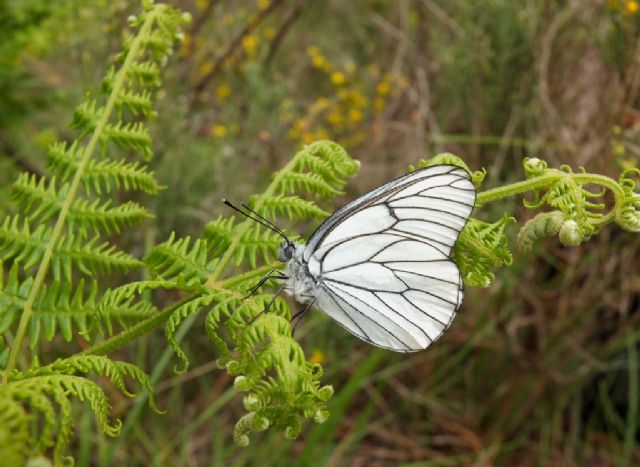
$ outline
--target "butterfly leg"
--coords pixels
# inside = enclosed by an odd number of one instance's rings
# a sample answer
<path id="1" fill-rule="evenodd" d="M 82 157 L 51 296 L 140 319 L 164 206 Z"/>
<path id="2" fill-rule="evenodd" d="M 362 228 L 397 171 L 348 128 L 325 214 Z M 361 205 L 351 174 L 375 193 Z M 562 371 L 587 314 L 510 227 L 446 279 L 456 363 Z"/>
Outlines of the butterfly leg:
<path id="1" fill-rule="evenodd" d="M 296 322 L 293 326 L 292 332 L 292 336 L 294 335 L 297 328 L 299 324 L 300 324 L 305 313 L 310 310 L 317 298 L 318 297 L 312 296 L 309 297 L 313 298 L 307 303 L 303 309 L 295 313 L 291 320 L 290 320 L 292 324 L 297 318 Z"/>
<path id="2" fill-rule="evenodd" d="M 251 296 L 265 283 L 269 280 L 273 278 L 283 280 L 288 279 L 288 276 L 283 272 L 275 268 L 274 268 L 259 280 L 259 282 L 250 289 L 249 292 L 244 298 L 245 299 Z"/>
<path id="3" fill-rule="evenodd" d="M 277 290 L 270 301 L 268 303 L 264 309 L 254 317 L 251 319 L 247 325 L 249 326 L 255 322 L 255 320 L 263 314 L 269 311 L 269 310 L 277 298 L 284 290 L 286 286 L 282 284 Z"/>

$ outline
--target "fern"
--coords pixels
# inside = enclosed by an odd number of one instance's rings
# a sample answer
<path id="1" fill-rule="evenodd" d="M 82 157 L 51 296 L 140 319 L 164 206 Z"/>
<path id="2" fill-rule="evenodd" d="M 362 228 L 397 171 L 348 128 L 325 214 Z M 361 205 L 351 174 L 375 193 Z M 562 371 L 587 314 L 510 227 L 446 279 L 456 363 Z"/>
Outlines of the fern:
<path id="1" fill-rule="evenodd" d="M 160 191 L 161 187 L 152 173 L 146 169 L 144 165 L 137 161 L 130 162 L 123 159 L 117 160 L 106 159 L 98 161 L 90 160 L 87 164 L 82 177 L 83 187 L 88 196 L 95 194 L 99 195 L 106 194 L 119 189 L 144 191 L 149 194 L 156 194 Z M 49 149 L 48 156 L 48 168 L 63 181 L 68 180 L 77 170 L 82 155 L 75 142 L 68 148 L 65 142 L 54 143 Z"/>
<path id="2" fill-rule="evenodd" d="M 14 184 L 11 195 L 19 213 L 0 221 L 0 266 L 8 265 L 8 273 L 0 268 L 0 367 L 4 368 L 0 394 L 0 456 L 11 465 L 23 465 L 29 457 L 51 454 L 55 465 L 72 462 L 64 455 L 73 432 L 71 399 L 76 398 L 89 404 L 101 429 L 110 435 L 117 435 L 121 423 L 110 419 L 110 405 L 104 390 L 86 376 L 91 372 L 105 377 L 127 396 L 133 395 L 127 388 L 125 379 L 133 379 L 147 392 L 151 390 L 147 377 L 140 368 L 125 362 L 116 362 L 105 356 L 80 354 L 39 367 L 39 344 L 41 339 L 51 340 L 60 333 L 67 342 L 79 335 L 89 339 L 98 332 L 113 332 L 113 321 L 125 325 L 147 319 L 158 312 L 154 306 L 143 301 L 117 300 L 117 294 L 103 291 L 96 276 L 137 269 L 144 263 L 115 246 L 108 237 L 152 217 L 144 207 L 132 200 L 117 204 L 117 190 L 138 190 L 154 195 L 162 188 L 144 164 L 152 155 L 149 133 L 143 118 L 152 118 L 151 89 L 160 85 L 160 67 L 171 53 L 171 47 L 180 37 L 179 28 L 186 18 L 175 9 L 145 1 L 144 12 L 129 23 L 139 31 L 128 40 L 117 67 L 112 67 L 103 83 L 101 96 L 88 96 L 75 110 L 71 127 L 78 130 L 78 135 L 72 143 L 58 142 L 49 147 L 47 168 L 52 172 L 42 177 L 23 173 Z M 17 357 L 21 352 L 30 369 L 17 368 Z M 4 347 L 3 333 L 12 336 L 10 349 Z M 27 337 L 30 343 L 31 360 L 23 350 Z"/>
<path id="3" fill-rule="evenodd" d="M 148 306 L 142 293 L 155 288 L 178 289 L 188 294 L 184 299 L 102 346 L 98 345 L 92 352 L 101 353 L 134 339 L 137 334 L 163 321 L 167 339 L 181 362 L 176 371 L 185 371 L 188 365 L 188 357 L 174 336 L 179 325 L 188 317 L 206 311 L 205 330 L 219 353 L 218 365 L 234 377 L 237 388 L 247 393 L 244 400 L 248 413 L 237 422 L 234 436 L 237 443 L 247 445 L 250 432 L 272 427 L 283 430 L 287 437 L 294 438 L 299 435 L 304 417 L 322 423 L 328 415 L 324 404 L 333 392 L 331 386 L 320 386 L 321 368 L 306 361 L 303 351 L 292 336 L 290 323 L 291 311 L 283 300 L 261 292 L 246 298 L 247 290 L 277 265 L 272 258 L 282 238 L 248 220 L 238 223 L 229 218 L 220 218 L 206 225 L 203 239 L 177 239 L 174 234 L 165 242 L 153 248 L 144 260 L 155 279 L 125 285 L 106 294 L 98 308 L 115 309 L 137 303 Z M 315 199 L 303 199 L 293 192 L 304 186 L 311 187 L 314 198 L 332 197 L 341 192 L 347 178 L 356 172 L 359 163 L 352 160 L 340 146 L 328 141 L 321 141 L 308 146 L 296 154 L 286 167 L 275 174 L 272 182 L 263 194 L 251 197 L 248 203 L 255 211 L 267 216 L 277 213 L 293 221 L 314 217 L 324 217 L 328 213 L 317 205 Z M 248 263 L 253 270 L 221 280 L 224 271 L 232 264 Z"/>
<path id="4" fill-rule="evenodd" d="M 60 360 L 43 367 L 35 368 L 25 372 L 13 371 L 9 374 L 6 383 L 0 386 L 0 406 L 6 409 L 12 417 L 4 425 L 13 429 L 7 438 L 0 443 L 0 452 L 6 450 L 8 455 L 17 462 L 7 465 L 22 465 L 25 457 L 30 453 L 43 454 L 49 449 L 53 449 L 53 460 L 56 465 L 69 462 L 63 455 L 73 432 L 73 422 L 70 397 L 74 397 L 89 404 L 101 429 L 108 434 L 114 436 L 120 432 L 121 424 L 120 420 L 110 421 L 109 416 L 111 408 L 105 393 L 96 383 L 83 376 L 92 373 L 106 377 L 124 394 L 130 397 L 135 396 L 125 386 L 125 377 L 133 379 L 145 390 L 151 389 L 146 375 L 134 365 L 124 362 L 116 362 L 106 357 L 81 355 Z M 34 420 L 40 420 L 40 435 L 35 441 L 24 433 L 29 433 Z M 4 409 L 0 417 L 5 418 L 7 414 Z M 153 398 L 149 401 L 154 408 Z"/>

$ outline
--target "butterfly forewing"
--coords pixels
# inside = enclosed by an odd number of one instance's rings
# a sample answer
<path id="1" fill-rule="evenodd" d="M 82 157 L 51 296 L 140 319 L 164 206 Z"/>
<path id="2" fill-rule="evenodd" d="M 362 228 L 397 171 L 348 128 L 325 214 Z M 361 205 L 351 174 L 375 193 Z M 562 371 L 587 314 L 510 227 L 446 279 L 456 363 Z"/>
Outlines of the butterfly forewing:
<path id="1" fill-rule="evenodd" d="M 448 257 L 473 208 L 475 201 L 475 189 L 466 170 L 454 166 L 442 165 L 416 171 L 386 184 L 355 200 L 336 212 L 314 233 L 303 253 L 309 272 L 318 284 L 316 305 L 356 336 L 375 345 L 397 351 L 406 352 L 424 349 L 439 337 L 450 324 L 462 301 L 462 282 L 457 265 Z"/>

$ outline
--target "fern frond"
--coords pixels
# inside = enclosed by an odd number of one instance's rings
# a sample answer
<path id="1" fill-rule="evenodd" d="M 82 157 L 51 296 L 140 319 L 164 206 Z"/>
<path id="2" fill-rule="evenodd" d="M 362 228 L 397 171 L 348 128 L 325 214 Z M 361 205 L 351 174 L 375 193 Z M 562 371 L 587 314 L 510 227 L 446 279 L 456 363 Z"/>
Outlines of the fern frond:
<path id="1" fill-rule="evenodd" d="M 19 459 L 29 451 L 38 454 L 44 454 L 47 449 L 53 447 L 53 461 L 57 466 L 64 460 L 63 456 L 73 432 L 73 421 L 70 399 L 74 397 L 89 404 L 102 430 L 110 436 L 115 436 L 120 432 L 121 423 L 118 419 L 113 422 L 109 420 L 111 406 L 103 390 L 94 382 L 81 376 L 93 373 L 106 377 L 124 394 L 131 398 L 135 395 L 127 389 L 125 378 L 130 378 L 149 394 L 150 404 L 156 411 L 148 376 L 134 365 L 124 362 L 118 362 L 102 356 L 79 355 L 70 358 L 58 360 L 46 366 L 35 368 L 25 372 L 12 372 L 7 383 L 0 386 L 0 421 L 4 419 L 6 414 L 11 414 L 12 418 L 0 427 L 0 434 L 4 427 L 12 427 L 12 432 L 7 436 L 17 448 L 11 452 L 6 448 L 9 444 L 0 439 L 0 452 L 5 451 Z M 40 435 L 35 439 L 30 436 L 23 437 L 24 430 L 31 435 L 32 422 L 39 418 Z M 22 465 L 21 461 L 14 465 Z"/>
<path id="2" fill-rule="evenodd" d="M 175 337 L 175 333 L 180 323 L 189 316 L 198 313 L 204 307 L 210 306 L 213 302 L 219 299 L 219 294 L 212 292 L 202 295 L 191 300 L 179 307 L 172 313 L 165 327 L 165 334 L 168 342 L 174 350 L 181 363 L 173 368 L 176 373 L 182 373 L 188 369 L 189 361 L 185 352 L 183 351 Z"/>
<path id="3" fill-rule="evenodd" d="M 143 264 L 127 253 L 118 250 L 107 242 L 97 243 L 101 240 L 97 236 L 88 241 L 73 235 L 60 236 L 57 243 L 53 246 L 51 263 L 55 280 L 65 279 L 71 281 L 73 266 L 86 275 L 91 275 L 97 272 L 104 272 L 108 273 L 113 270 L 127 271 Z M 51 236 L 52 229 L 42 224 L 32 231 L 29 224 L 25 219 L 22 223 L 17 215 L 6 219 L 0 227 L 0 251 L 6 259 L 11 259 L 21 262 L 26 269 L 41 261 Z"/>
<path id="4" fill-rule="evenodd" d="M 234 255 L 237 265 L 246 259 L 251 267 L 255 267 L 260 257 L 264 262 L 268 262 L 282 241 L 282 238 L 267 230 L 263 231 L 257 224 L 240 233 L 236 228 L 233 219 L 219 218 L 205 225 L 204 236 L 212 247 L 211 254 L 215 256 L 222 254 L 229 246 L 234 239 L 237 243 L 237 247 L 234 251 Z"/>
<path id="5" fill-rule="evenodd" d="M 185 291 L 201 291 L 201 284 L 196 280 L 187 283 L 181 275 L 175 280 L 153 280 L 133 282 L 116 288 L 107 290 L 97 305 L 97 315 L 99 324 L 103 322 L 107 325 L 109 331 L 111 334 L 111 320 L 115 319 L 122 324 L 132 321 L 138 321 L 151 316 L 158 312 L 155 306 L 145 300 L 139 300 L 140 295 L 149 290 L 163 289 L 168 290 L 173 289 L 177 289 Z"/>
<path id="6" fill-rule="evenodd" d="M 117 160 L 106 160 L 89 160 L 82 179 L 83 185 L 88 195 L 95 193 L 99 195 L 121 189 L 128 190 L 137 190 L 156 195 L 162 188 L 155 178 L 154 173 L 148 170 L 139 162 L 128 162 L 123 159 Z M 76 172 L 82 154 L 75 143 L 68 148 L 65 142 L 59 142 L 50 146 L 48 153 L 48 166 L 61 180 L 66 181 Z"/>
<path id="7" fill-rule="evenodd" d="M 454 259 L 459 268 L 464 281 L 465 285 L 487 287 L 494 281 L 495 277 L 492 271 L 495 268 L 513 263 L 507 236 L 503 233 L 507 224 L 516 220 L 512 217 L 505 215 L 500 219 L 493 223 L 484 222 L 474 218 L 470 218 L 460 235 L 454 247 L 455 254 Z"/>
<path id="8" fill-rule="evenodd" d="M 104 324 L 111 330 L 111 322 L 114 318 L 121 325 L 146 318 L 158 311 L 156 308 L 145 302 L 119 302 L 117 307 L 104 306 L 105 300 L 97 301 L 98 285 L 95 280 L 86 285 L 85 280 L 81 280 L 74 285 L 67 281 L 62 282 L 54 281 L 43 288 L 36 298 L 33 307 L 34 311 L 29 338 L 31 347 L 35 347 L 41 335 L 47 340 L 51 340 L 60 332 L 66 341 L 71 341 L 75 332 L 87 336 L 93 323 L 100 327 Z M 32 276 L 20 282 L 18 274 L 20 263 L 14 262 L 6 278 L 0 273 L 0 334 L 11 328 L 20 315 L 33 283 Z"/>
<path id="9" fill-rule="evenodd" d="M 152 217 L 148 211 L 137 203 L 130 201 L 118 206 L 111 208 L 111 199 L 102 202 L 98 199 L 91 201 L 80 198 L 71 203 L 68 216 L 68 222 L 72 228 L 75 224 L 83 235 L 87 236 L 87 228 L 92 228 L 97 234 L 101 229 L 107 234 L 114 232 L 119 232 L 122 228 L 130 226 Z M 12 198 L 22 205 L 24 211 L 29 213 L 30 219 L 44 222 L 58 215 L 63 205 L 69 189 L 67 183 L 57 190 L 55 178 L 47 184 L 46 177 L 39 177 L 23 172 L 12 188 Z"/>
<path id="10" fill-rule="evenodd" d="M 6 397 L 2 397 L 2 392 L 0 389 L 0 459 L 7 465 L 15 466 L 24 465 L 31 448 L 32 439 L 31 432 L 31 422 L 33 418 L 21 404 L 19 399 L 13 399 Z"/>
<path id="11" fill-rule="evenodd" d="M 311 194 L 320 196 L 324 198 L 329 198 L 344 194 L 344 193 L 336 189 L 319 174 L 306 172 L 298 172 L 288 171 L 281 176 L 275 189 L 281 194 L 287 194 L 299 192 L 301 190 Z"/>
<path id="12" fill-rule="evenodd" d="M 178 274 L 184 276 L 185 280 L 189 281 L 195 278 L 201 282 L 205 282 L 217 264 L 217 258 L 211 259 L 209 253 L 209 246 L 207 240 L 203 240 L 199 239 L 192 243 L 190 237 L 175 240 L 175 233 L 172 233 L 168 240 L 161 244 L 154 247 L 145 259 L 147 266 L 159 277 L 166 279 L 176 277 Z"/>
<path id="13" fill-rule="evenodd" d="M 125 394 L 132 396 L 124 380 L 132 379 L 146 390 L 150 390 L 147 376 L 135 366 L 101 357 L 81 355 L 39 367 L 40 356 L 36 349 L 20 358 L 27 335 L 33 348 L 41 335 L 51 340 L 58 330 L 67 341 L 78 333 L 88 333 L 104 323 L 110 327 L 112 319 L 138 318 L 158 311 L 145 301 L 123 300 L 117 308 L 97 308 L 98 282 L 72 281 L 78 273 L 93 276 L 96 272 L 125 271 L 143 264 L 100 237 L 149 217 L 148 212 L 136 203 L 112 204 L 112 196 L 99 196 L 123 188 L 156 193 L 160 188 L 152 173 L 140 163 L 126 161 L 134 151 L 149 159 L 152 154 L 149 135 L 142 117 L 154 117 L 148 84 L 160 85 L 159 64 L 164 64 L 186 18 L 176 9 L 144 0 L 142 14 L 134 18 L 140 30 L 128 39 L 119 69 L 112 68 L 103 83 L 104 96 L 96 97 L 88 94 L 75 110 L 71 127 L 80 131 L 72 144 L 58 143 L 50 147 L 48 167 L 54 174 L 47 178 L 23 174 L 14 186 L 13 197 L 20 207 L 19 213 L 0 222 L 0 257 L 13 263 L 6 278 L 0 262 L 0 329 L 10 331 L 13 338 L 8 358 L 0 336 L 0 365 L 6 363 L 0 388 L 0 464 L 23 465 L 29 457 L 52 453 L 54 465 L 69 464 L 74 461 L 64 456 L 73 432 L 74 419 L 71 403 L 74 398 L 86 402 L 94 413 L 99 427 L 109 435 L 118 435 L 122 422 L 110 419 L 110 404 L 103 390 L 84 375 L 91 371 L 104 376 Z M 32 370 L 22 371 L 16 369 L 24 359 Z M 179 276 L 173 283 L 187 289 L 186 281 Z M 89 228 L 94 236 L 87 239 Z M 116 159 L 119 152 L 127 156 Z M 17 330 L 12 329 L 18 318 Z"/>
<path id="14" fill-rule="evenodd" d="M 118 122 L 115 124 L 107 124 L 104 131 L 104 139 L 113 141 L 117 145 L 123 149 L 130 150 L 142 153 L 144 160 L 150 159 L 152 155 L 151 146 L 151 139 L 146 126 L 141 122 L 126 123 Z"/>
<path id="15" fill-rule="evenodd" d="M 312 201 L 308 201 L 294 195 L 293 196 L 277 195 L 264 200 L 261 206 L 261 214 L 274 219 L 278 214 L 289 219 L 300 219 L 323 218 L 327 217 L 331 214 L 320 208 L 317 204 Z M 250 198 L 250 205 L 254 199 L 256 198 Z"/>
<path id="16" fill-rule="evenodd" d="M 153 109 L 151 98 L 151 93 L 148 91 L 137 92 L 132 90 L 124 90 L 118 95 L 115 106 L 121 111 L 125 109 L 129 111 L 133 115 L 141 115 L 147 118 L 154 118 L 155 116 Z"/>
<path id="17" fill-rule="evenodd" d="M 160 70 L 158 66 L 155 62 L 147 61 L 133 64 L 128 71 L 128 77 L 139 84 L 145 87 L 155 87 L 160 86 L 161 82 L 160 75 Z"/>
<path id="18" fill-rule="evenodd" d="M 104 111 L 104 107 L 99 106 L 96 100 L 88 98 L 76 107 L 70 127 L 74 129 L 78 129 L 84 136 L 95 129 L 102 113 Z"/>

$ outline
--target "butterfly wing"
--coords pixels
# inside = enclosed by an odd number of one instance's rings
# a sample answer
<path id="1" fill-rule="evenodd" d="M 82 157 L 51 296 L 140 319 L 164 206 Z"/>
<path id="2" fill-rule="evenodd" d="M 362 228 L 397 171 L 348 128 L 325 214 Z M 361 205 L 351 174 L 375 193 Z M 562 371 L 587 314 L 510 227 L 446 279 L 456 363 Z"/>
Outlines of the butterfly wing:
<path id="1" fill-rule="evenodd" d="M 356 336 L 375 345 L 396 351 L 407 352 L 425 349 L 447 329 L 462 302 L 462 281 L 457 266 L 449 257 L 452 248 L 467 220 L 475 203 L 475 189 L 466 170 L 451 165 L 441 165 L 420 170 L 390 182 L 355 200 L 336 212 L 312 236 L 304 252 L 309 272 L 318 282 L 316 305 Z"/>

